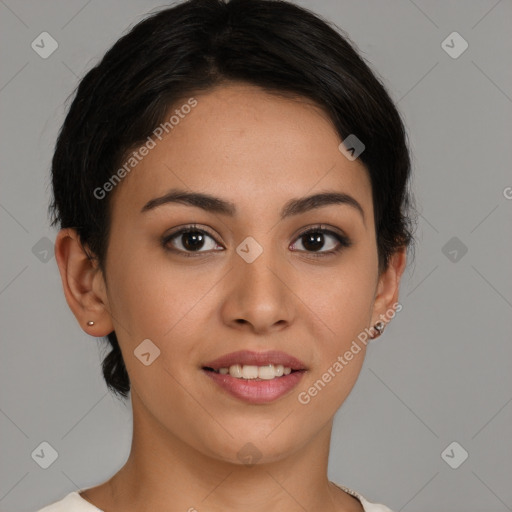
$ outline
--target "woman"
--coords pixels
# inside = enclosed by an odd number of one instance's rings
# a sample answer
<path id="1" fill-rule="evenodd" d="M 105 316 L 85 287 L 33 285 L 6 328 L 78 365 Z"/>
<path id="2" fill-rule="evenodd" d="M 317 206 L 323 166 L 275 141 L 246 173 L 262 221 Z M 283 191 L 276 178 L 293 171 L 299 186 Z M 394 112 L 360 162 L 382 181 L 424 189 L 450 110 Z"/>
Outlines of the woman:
<path id="1" fill-rule="evenodd" d="M 107 386 L 121 397 L 132 396 L 133 438 L 129 458 L 119 472 L 101 485 L 72 493 L 40 512 L 173 510 L 180 511 L 262 510 L 390 511 L 327 479 L 327 466 L 333 417 L 357 381 L 368 342 L 380 335 L 397 310 L 400 280 L 412 240 L 408 185 L 410 162 L 403 122 L 384 88 L 346 39 L 313 14 L 290 3 L 261 0 L 191 0 L 148 17 L 119 40 L 81 82 L 58 139 L 52 165 L 54 199 L 51 206 L 54 225 L 60 226 L 55 249 L 66 299 L 82 328 L 93 337 L 107 337 L 112 349 L 102 365 Z"/>

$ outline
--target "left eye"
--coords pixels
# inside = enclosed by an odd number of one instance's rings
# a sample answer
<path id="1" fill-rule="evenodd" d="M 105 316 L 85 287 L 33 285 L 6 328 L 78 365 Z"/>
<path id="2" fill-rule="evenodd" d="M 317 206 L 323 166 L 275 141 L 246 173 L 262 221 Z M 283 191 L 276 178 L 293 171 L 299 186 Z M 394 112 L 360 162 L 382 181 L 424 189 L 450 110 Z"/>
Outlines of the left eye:
<path id="1" fill-rule="evenodd" d="M 332 231 L 318 228 L 314 228 L 301 234 L 295 243 L 290 246 L 293 250 L 297 250 L 309 252 L 326 253 L 333 253 L 338 251 L 342 247 L 348 247 L 350 244 L 347 238 Z M 299 242 L 299 248 L 294 247 Z"/>

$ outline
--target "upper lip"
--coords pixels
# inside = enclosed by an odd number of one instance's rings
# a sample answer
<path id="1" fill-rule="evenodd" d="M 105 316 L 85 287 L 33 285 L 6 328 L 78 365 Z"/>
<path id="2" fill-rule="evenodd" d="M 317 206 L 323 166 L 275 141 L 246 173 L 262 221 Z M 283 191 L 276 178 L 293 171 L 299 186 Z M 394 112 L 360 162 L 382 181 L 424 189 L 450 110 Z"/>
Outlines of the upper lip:
<path id="1" fill-rule="evenodd" d="M 247 365 L 264 366 L 272 364 L 277 365 L 281 365 L 285 367 L 289 367 L 293 370 L 305 370 L 306 368 L 304 363 L 298 359 L 284 352 L 272 350 L 273 351 L 257 352 L 243 350 L 224 355 L 214 360 L 207 363 L 203 367 L 211 368 L 215 370 L 222 368 L 228 368 L 232 365 L 238 364 L 243 365 Z"/>

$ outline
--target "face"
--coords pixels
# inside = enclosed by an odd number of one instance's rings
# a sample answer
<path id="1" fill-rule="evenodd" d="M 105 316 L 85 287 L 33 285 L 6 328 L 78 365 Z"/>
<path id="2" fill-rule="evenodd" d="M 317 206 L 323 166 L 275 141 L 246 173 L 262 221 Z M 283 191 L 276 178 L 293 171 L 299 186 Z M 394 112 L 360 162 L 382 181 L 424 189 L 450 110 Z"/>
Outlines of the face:
<path id="1" fill-rule="evenodd" d="M 330 421 L 355 384 L 363 362 L 365 346 L 339 371 L 331 370 L 362 332 L 378 319 L 375 302 L 379 281 L 371 186 L 367 172 L 360 160 L 349 161 L 339 150 L 340 139 L 325 112 L 309 103 L 268 94 L 253 86 L 231 84 L 194 96 L 198 103 L 156 145 L 120 183 L 112 196 L 112 217 L 105 276 L 105 305 L 118 338 L 131 382 L 134 414 L 143 415 L 149 424 L 205 454 L 221 460 L 237 462 L 240 449 L 250 441 L 264 461 L 276 460 L 304 446 Z M 248 382 L 205 369 L 213 360 L 240 350 L 256 354 L 277 350 L 300 361 L 293 364 L 279 361 L 300 370 L 287 376 Z M 218 201 L 159 200 L 175 191 L 210 195 Z M 300 201 L 309 196 L 324 194 L 344 194 L 345 200 L 320 200 Z M 147 366 L 135 355 L 144 339 L 149 357 Z M 314 392 L 306 393 L 320 379 L 325 383 Z M 217 365 L 227 367 L 237 363 L 224 361 Z M 330 369 L 331 378 L 321 377 Z"/>

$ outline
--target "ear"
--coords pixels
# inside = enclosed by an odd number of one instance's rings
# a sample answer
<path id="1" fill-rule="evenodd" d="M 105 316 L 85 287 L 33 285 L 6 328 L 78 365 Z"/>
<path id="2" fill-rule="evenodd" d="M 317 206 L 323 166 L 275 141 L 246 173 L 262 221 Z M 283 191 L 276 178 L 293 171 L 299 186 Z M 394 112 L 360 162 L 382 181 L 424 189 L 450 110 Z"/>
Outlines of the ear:
<path id="1" fill-rule="evenodd" d="M 399 289 L 401 277 L 406 266 L 406 247 L 402 247 L 391 256 L 387 269 L 382 272 L 379 277 L 373 309 L 371 326 L 380 321 L 386 325 L 394 316 L 394 313 L 397 308 L 399 293 Z"/>
<path id="2" fill-rule="evenodd" d="M 89 256 L 82 245 L 79 237 L 74 229 L 68 228 L 59 231 L 55 243 L 55 255 L 59 270 L 67 303 L 84 331 L 93 336 L 102 337 L 107 335 L 114 330 L 112 322 L 104 278 L 96 260 Z M 87 321 L 93 321 L 95 325 L 89 326 Z"/>

